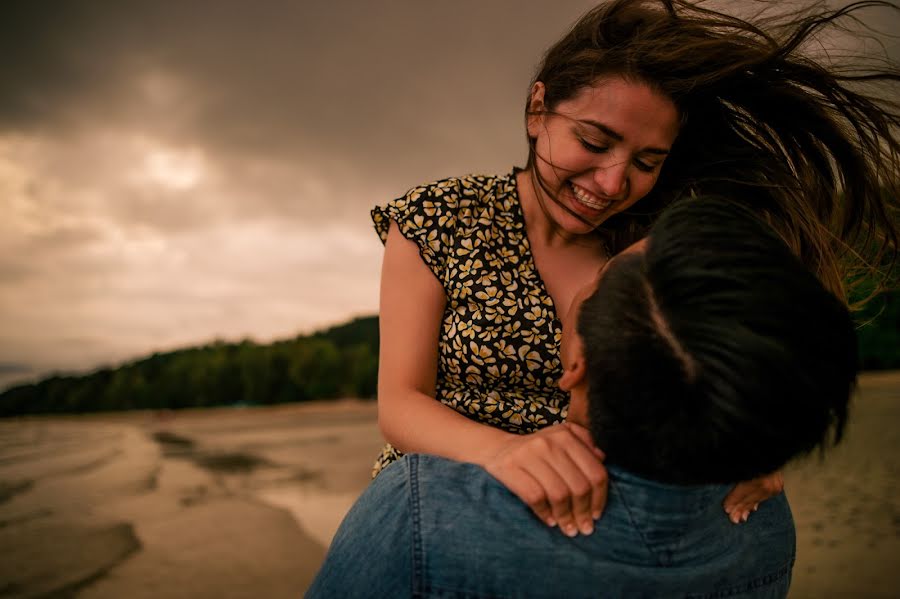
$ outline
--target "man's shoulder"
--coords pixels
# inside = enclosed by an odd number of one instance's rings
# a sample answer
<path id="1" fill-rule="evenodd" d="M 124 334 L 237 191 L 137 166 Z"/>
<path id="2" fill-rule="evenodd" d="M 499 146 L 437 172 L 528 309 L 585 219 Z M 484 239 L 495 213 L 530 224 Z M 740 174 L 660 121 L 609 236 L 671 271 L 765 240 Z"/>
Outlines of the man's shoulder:
<path id="1" fill-rule="evenodd" d="M 654 488 L 647 494 L 642 483 L 632 488 L 614 472 L 607 507 L 593 535 L 571 539 L 533 517 L 529 508 L 480 466 L 422 454 L 409 454 L 385 468 L 364 493 L 345 520 L 335 538 L 313 596 L 349 596 L 347 590 L 375 596 L 393 596 L 413 589 L 422 596 L 434 595 L 488 597 L 520 594 L 537 597 L 558 597 L 563 582 L 568 597 L 595 596 L 598 589 L 606 589 L 611 596 L 666 596 L 688 592 L 742 596 L 784 595 L 793 558 L 793 531 L 783 512 L 788 509 L 783 499 L 767 501 L 747 524 L 734 528 L 721 510 L 718 496 L 698 513 L 696 501 L 685 501 L 681 493 Z"/>
<path id="2" fill-rule="evenodd" d="M 427 454 L 408 454 L 387 468 L 381 476 L 390 475 L 392 479 L 384 482 L 393 487 L 403 483 L 408 500 L 408 507 L 418 528 L 414 533 L 424 542 L 435 542 L 437 548 L 458 543 L 464 545 L 490 535 L 516 533 L 530 535 L 548 528 L 535 517 L 524 503 L 481 466 Z"/>
<path id="3" fill-rule="evenodd" d="M 489 500 L 504 504 L 518 502 L 517 498 L 482 467 L 476 464 L 458 461 L 430 454 L 406 454 L 384 470 L 378 478 L 388 476 L 383 484 L 394 486 L 402 482 L 415 503 L 421 494 L 427 494 L 427 503 L 416 505 L 414 509 L 423 509 L 433 511 L 442 511 L 445 504 L 476 500 Z"/>
<path id="4" fill-rule="evenodd" d="M 410 507 L 415 525 L 412 545 L 420 551 L 420 584 L 438 591 L 464 592 L 471 596 L 493 596 L 503 589 L 517 589 L 531 596 L 557 596 L 559 574 L 578 572 L 577 580 L 569 580 L 570 596 L 590 596 L 603 586 L 619 596 L 637 593 L 665 595 L 682 590 L 715 591 L 725 589 L 743 592 L 760 584 L 770 590 L 782 588 L 793 560 L 792 522 L 783 497 L 760 509 L 750 526 L 733 527 L 721 508 L 720 485 L 688 491 L 640 485 L 633 489 L 616 476 L 603 517 L 597 522 L 594 534 L 571 539 L 535 518 L 528 507 L 481 467 L 432 456 L 408 456 L 405 465 L 410 494 Z M 761 542 L 767 549 L 765 557 L 757 554 Z M 517 564 L 513 569 L 499 564 Z"/>

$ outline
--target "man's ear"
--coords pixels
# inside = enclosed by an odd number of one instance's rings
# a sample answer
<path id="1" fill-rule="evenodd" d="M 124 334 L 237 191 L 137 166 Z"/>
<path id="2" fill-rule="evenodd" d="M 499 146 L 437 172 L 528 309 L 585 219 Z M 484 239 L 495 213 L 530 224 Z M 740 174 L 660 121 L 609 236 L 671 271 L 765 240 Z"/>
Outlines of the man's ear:
<path id="1" fill-rule="evenodd" d="M 587 368 L 585 359 L 583 355 L 579 355 L 569 363 L 564 365 L 564 371 L 563 375 L 559 381 L 559 386 L 562 391 L 570 392 L 585 381 Z"/>
<path id="2" fill-rule="evenodd" d="M 543 125 L 543 122 L 546 109 L 544 102 L 545 86 L 541 81 L 536 81 L 532 87 L 528 105 L 527 124 L 527 135 L 532 139 L 536 138 L 540 129 Z"/>

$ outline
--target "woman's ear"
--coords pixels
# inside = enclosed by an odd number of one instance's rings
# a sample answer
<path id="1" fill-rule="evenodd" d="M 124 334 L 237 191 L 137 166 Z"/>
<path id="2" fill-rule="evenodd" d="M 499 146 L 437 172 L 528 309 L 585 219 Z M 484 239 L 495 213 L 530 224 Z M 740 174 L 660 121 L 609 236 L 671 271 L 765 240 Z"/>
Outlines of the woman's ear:
<path id="1" fill-rule="evenodd" d="M 543 82 L 537 81 L 532 87 L 528 106 L 526 124 L 527 122 L 527 133 L 530 139 L 534 139 L 538 136 L 538 132 L 543 125 L 543 121 L 546 109 L 544 102 L 545 88 Z"/>

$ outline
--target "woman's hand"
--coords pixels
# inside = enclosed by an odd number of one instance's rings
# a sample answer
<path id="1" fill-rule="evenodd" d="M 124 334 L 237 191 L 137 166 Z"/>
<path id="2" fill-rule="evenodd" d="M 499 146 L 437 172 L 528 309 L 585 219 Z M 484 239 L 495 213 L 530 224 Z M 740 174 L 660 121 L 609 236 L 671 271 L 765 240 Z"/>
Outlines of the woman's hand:
<path id="1" fill-rule="evenodd" d="M 593 521 L 599 518 L 605 506 L 607 495 L 607 473 L 602 461 L 605 457 L 602 451 L 595 447 L 588 430 L 576 424 L 565 423 L 545 428 L 533 434 L 510 437 L 495 455 L 484 463 L 485 469 L 528 505 L 539 518 L 550 526 L 558 526 L 567 536 L 574 537 L 580 532 L 585 535 L 593 533 Z"/>
<path id="2" fill-rule="evenodd" d="M 775 473 L 739 483 L 731 491 L 723 502 L 723 506 L 731 521 L 736 524 L 747 521 L 751 512 L 756 510 L 761 502 L 783 492 L 784 482 L 781 471 L 776 471 Z"/>

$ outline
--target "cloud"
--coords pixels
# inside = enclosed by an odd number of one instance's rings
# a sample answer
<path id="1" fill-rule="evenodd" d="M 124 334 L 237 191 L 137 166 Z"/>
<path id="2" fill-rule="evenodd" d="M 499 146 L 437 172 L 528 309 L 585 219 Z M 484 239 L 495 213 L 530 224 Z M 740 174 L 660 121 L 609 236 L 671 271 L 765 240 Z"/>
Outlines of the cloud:
<path id="1" fill-rule="evenodd" d="M 220 338 L 289 336 L 376 310 L 381 248 L 368 219 L 368 210 L 425 181 L 468 172 L 503 173 L 526 158 L 523 111 L 528 84 L 542 51 L 594 2 L 586 0 L 528 3 L 512 0 L 429 2 L 415 0 L 216 1 L 188 0 L 177 2 L 80 0 L 76 2 L 12 2 L 0 9 L 0 55 L 14 58 L 0 62 L 0 340 L 0 361 L 25 365 L 37 372 L 60 368 L 85 368 L 163 349 Z"/>
<path id="2" fill-rule="evenodd" d="M 89 368 L 155 350 L 165 350 L 218 338 L 237 339 L 248 337 L 264 340 L 288 336 L 376 309 L 381 247 L 363 211 L 343 220 L 341 210 L 328 210 L 326 182 L 302 171 L 259 159 L 232 168 L 189 147 L 175 147 L 126 130 L 82 133 L 60 139 L 30 135 L 0 137 L 0 209 L 6 217 L 0 224 L 0 359 L 31 365 L 35 372 Z M 286 199 L 285 209 L 278 208 L 279 193 Z M 2 380 L 19 380 L 21 372 Z"/>
<path id="3" fill-rule="evenodd" d="M 351 228 L 310 228 L 260 223 L 236 229 L 226 227 L 191 232 L 176 236 L 111 237 L 91 250 L 69 255 L 48 254 L 46 260 L 35 264 L 43 272 L 7 290 L 0 302 L 0 357 L 43 367 L 82 368 L 141 352 L 169 349 L 214 338 L 237 339 L 248 337 L 264 340 L 288 336 L 328 322 L 338 322 L 352 314 L 371 313 L 376 304 L 379 263 L 378 240 Z"/>
<path id="4" fill-rule="evenodd" d="M 372 178 L 392 182 L 399 173 L 420 177 L 423 170 L 440 168 L 448 157 L 472 155 L 495 162 L 493 137 L 505 139 L 503 166 L 522 154 L 521 112 L 531 71 L 542 50 L 590 2 L 571 2 L 530 8 L 526 15 L 518 1 L 478 3 L 472 0 L 454 3 L 390 2 L 218 2 L 212 11 L 207 3 L 91 2 L 67 3 L 56 15 L 41 4 L 20 6 L 15 30 L 6 41 L 24 59 L 1 79 L 0 94 L 7 99 L 0 123 L 15 129 L 55 131 L 106 125 L 128 127 L 141 123 L 177 146 L 185 141 L 237 157 L 290 158 L 299 163 L 327 163 L 326 172 L 360 183 Z M 420 149 L 438 147 L 437 153 Z"/>

